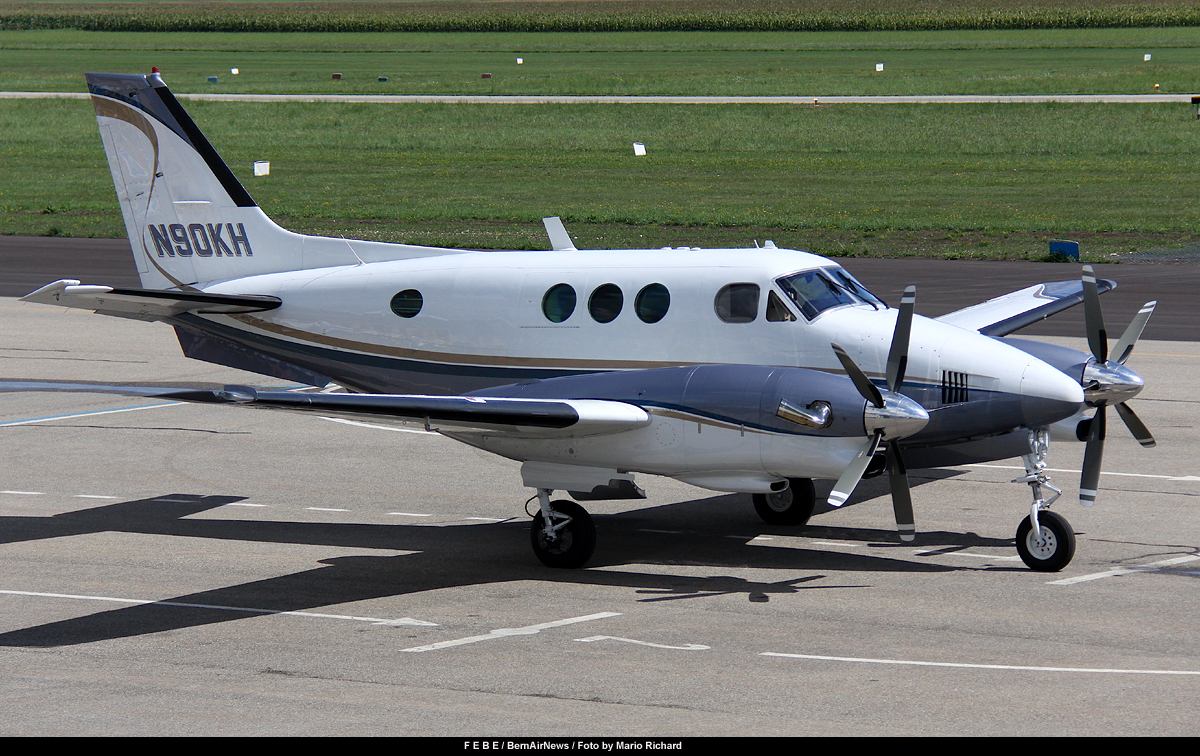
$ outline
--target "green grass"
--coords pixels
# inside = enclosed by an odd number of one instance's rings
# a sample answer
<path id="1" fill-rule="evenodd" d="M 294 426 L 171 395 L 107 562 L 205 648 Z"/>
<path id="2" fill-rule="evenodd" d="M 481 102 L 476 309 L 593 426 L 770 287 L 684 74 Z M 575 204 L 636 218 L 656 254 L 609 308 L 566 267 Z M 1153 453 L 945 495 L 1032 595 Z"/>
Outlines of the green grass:
<path id="1" fill-rule="evenodd" d="M 266 212 L 294 230 L 420 243 L 481 248 L 545 248 L 540 217 L 559 214 L 586 247 L 652 247 L 670 244 L 746 245 L 756 238 L 830 254 L 927 254 L 998 257 L 1042 256 L 1047 238 L 1081 238 L 1092 256 L 1186 241 L 1200 228 L 1200 194 L 1194 190 L 1200 170 L 1200 125 L 1187 105 L 1002 105 L 793 107 L 777 106 L 537 106 L 261 104 L 192 102 L 187 108 Z M 8 101 L 0 101 L 0 173 L 11 178 L 0 187 L 0 232 L 119 236 L 124 233 L 89 103 L 81 101 Z M 258 158 L 272 161 L 272 176 L 254 179 L 249 168 Z M 648 156 L 634 157 L 631 142 L 645 142 Z"/>
<path id="2" fill-rule="evenodd" d="M 0 32 L 0 91 L 82 91 L 82 71 L 146 71 L 157 65 L 176 92 L 412 94 L 487 94 L 788 95 L 809 96 L 899 94 L 1047 94 L 1142 93 L 1152 91 L 1187 93 L 1200 86 L 1200 27 L 1170 29 L 839 33 L 710 33 L 706 32 L 559 34 L 279 34 L 185 33 L 142 34 L 60 31 Z M 342 81 L 332 81 L 332 72 L 343 73 Z"/>

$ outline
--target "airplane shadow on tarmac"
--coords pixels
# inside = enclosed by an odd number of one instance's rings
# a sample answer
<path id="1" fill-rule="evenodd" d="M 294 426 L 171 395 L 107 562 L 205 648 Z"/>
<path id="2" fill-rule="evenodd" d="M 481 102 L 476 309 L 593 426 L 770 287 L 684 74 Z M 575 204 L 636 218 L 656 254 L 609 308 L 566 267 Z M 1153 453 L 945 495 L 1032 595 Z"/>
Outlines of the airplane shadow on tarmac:
<path id="1" fill-rule="evenodd" d="M 835 573 L 940 572 L 968 569 L 921 563 L 887 555 L 896 548 L 911 549 L 913 544 L 901 544 L 893 530 L 819 527 L 777 528 L 759 522 L 744 495 L 723 495 L 614 514 L 595 514 L 599 546 L 588 566 L 606 569 L 553 570 L 540 564 L 530 549 L 528 520 L 441 526 L 305 523 L 194 519 L 188 517 L 239 501 L 245 497 L 172 494 L 153 499 L 134 500 L 44 517 L 0 517 L 0 544 L 105 532 L 116 532 L 236 541 L 388 549 L 415 552 L 396 556 L 350 556 L 321 560 L 320 567 L 287 575 L 87 615 L 0 634 L 0 647 L 57 647 L 163 632 L 279 612 L 306 610 L 364 600 L 461 586 L 533 580 L 630 588 L 645 602 L 744 593 L 750 601 L 766 601 L 770 595 L 866 587 L 837 581 Z M 665 575 L 613 567 L 639 564 L 757 568 L 798 571 L 796 577 L 768 584 L 731 576 Z M 816 546 L 801 548 L 751 548 L 751 538 L 771 534 L 867 543 L 876 553 L 849 554 Z M 1011 547 L 1011 539 L 983 538 L 973 534 L 934 532 L 919 534 L 917 544 L 924 548 Z M 887 495 L 886 479 L 863 482 L 853 502 Z M 936 479 L 913 477 L 916 486 Z M 827 506 L 817 506 L 817 520 Z"/>

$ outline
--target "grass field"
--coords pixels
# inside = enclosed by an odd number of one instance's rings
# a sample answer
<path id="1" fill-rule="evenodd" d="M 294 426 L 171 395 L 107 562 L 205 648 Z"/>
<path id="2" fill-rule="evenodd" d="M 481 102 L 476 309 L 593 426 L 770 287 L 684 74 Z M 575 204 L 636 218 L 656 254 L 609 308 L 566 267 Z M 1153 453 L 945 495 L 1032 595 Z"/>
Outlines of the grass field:
<path id="1" fill-rule="evenodd" d="M 193 33 L 129 34 L 70 30 L 0 32 L 0 91 L 81 91 L 83 70 L 143 71 L 157 65 L 177 92 L 433 94 L 545 94 L 790 95 L 1143 93 L 1151 91 L 1188 92 L 1200 86 L 1200 26 L 1171 29 L 893 32 L 763 33 L 662 32 L 551 34 L 518 33 L 276 34 Z"/>
<path id="2" fill-rule="evenodd" d="M 615 106 L 325 105 L 193 102 L 187 107 L 265 210 L 294 230 L 453 246 L 505 248 L 546 246 L 538 219 L 560 214 L 586 246 L 636 247 L 675 244 L 746 244 L 757 237 L 833 254 L 923 253 L 986 257 L 1041 255 L 1047 238 L 1084 235 L 1085 248 L 1098 255 L 1186 240 L 1200 225 L 1200 196 L 1194 191 L 1200 123 L 1181 105 L 894 106 L 800 107 L 762 106 Z M 118 236 L 123 231 L 89 103 L 82 101 L 0 101 L 0 128 L 6 135 L 0 170 L 11 178 L 0 190 L 0 232 Z M 250 168 L 255 159 L 271 160 L 272 175 L 255 179 Z M 631 142 L 645 142 L 648 156 L 634 157 Z"/>
<path id="3" fill-rule="evenodd" d="M 980 257 L 1041 257 L 1050 238 L 1079 238 L 1094 257 L 1190 242 L 1200 234 L 1200 199 L 1194 188 L 1200 165 L 1200 123 L 1188 105 L 792 106 L 504 106 L 192 103 L 188 109 L 267 212 L 294 230 L 441 245 L 489 248 L 545 247 L 540 217 L 560 214 L 584 246 L 744 245 L 761 238 L 829 254 L 917 254 Z M 1200 28 L 1070 30 L 775 33 L 712 32 L 373 34 L 100 33 L 71 30 L 0 32 L 0 90 L 81 90 L 83 70 L 144 71 L 157 64 L 175 91 L 563 94 L 830 94 L 1069 93 L 1183 91 L 1200 86 Z M 86 101 L 3 101 L 0 109 L 0 233 L 120 236 L 123 230 L 90 106 Z M 258 158 L 272 161 L 272 176 L 254 179 L 249 166 Z M 645 142 L 649 156 L 634 158 L 633 141 Z"/>

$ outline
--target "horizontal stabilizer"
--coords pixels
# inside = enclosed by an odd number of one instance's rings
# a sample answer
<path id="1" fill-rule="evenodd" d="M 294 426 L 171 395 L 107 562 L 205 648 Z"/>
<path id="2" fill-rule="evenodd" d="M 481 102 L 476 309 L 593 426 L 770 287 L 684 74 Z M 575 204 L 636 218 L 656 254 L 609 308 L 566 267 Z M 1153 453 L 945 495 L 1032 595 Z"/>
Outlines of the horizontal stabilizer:
<path id="1" fill-rule="evenodd" d="M 306 412 L 391 426 L 408 426 L 455 433 L 484 433 L 514 437 L 579 437 L 624 432 L 649 425 L 652 419 L 644 409 L 624 402 L 600 400 L 555 400 L 438 396 L 261 391 L 245 386 L 226 386 L 221 389 L 211 389 L 40 381 L 0 381 L 0 393 L 31 392 L 99 393 L 149 397 L 166 400 Z"/>
<path id="2" fill-rule="evenodd" d="M 1037 284 L 936 318 L 936 320 L 989 336 L 999 337 L 1007 335 L 1081 303 L 1084 297 L 1082 282 L 1077 280 Z M 1116 283 L 1110 280 L 1097 280 L 1099 293 L 1104 293 L 1116 287 Z"/>
<path id="3" fill-rule="evenodd" d="M 97 313 L 150 321 L 159 320 L 187 312 L 228 314 L 254 312 L 274 309 L 282 305 L 279 298 L 271 296 L 214 294 L 197 291 L 192 292 L 142 289 L 118 288 L 96 285 L 82 285 L 76 280 L 64 279 L 45 286 L 21 298 L 22 301 L 93 310 Z"/>

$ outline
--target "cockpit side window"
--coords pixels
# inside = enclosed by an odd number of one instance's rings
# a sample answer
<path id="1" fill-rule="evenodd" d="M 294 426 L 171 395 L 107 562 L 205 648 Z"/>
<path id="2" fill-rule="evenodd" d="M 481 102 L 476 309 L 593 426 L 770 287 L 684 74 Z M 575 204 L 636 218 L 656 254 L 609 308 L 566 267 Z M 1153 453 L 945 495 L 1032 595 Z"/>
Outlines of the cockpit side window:
<path id="1" fill-rule="evenodd" d="M 863 301 L 832 280 L 824 270 L 809 270 L 786 276 L 776 280 L 777 285 L 800 310 L 806 319 L 811 320 L 824 311 L 834 307 L 859 303 Z"/>
<path id="2" fill-rule="evenodd" d="M 797 318 L 776 294 L 774 291 L 769 291 L 766 315 L 767 322 L 794 322 Z"/>

